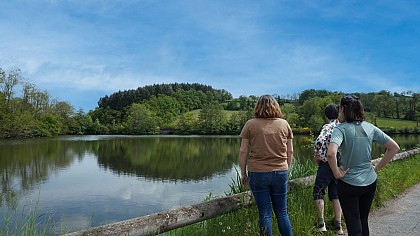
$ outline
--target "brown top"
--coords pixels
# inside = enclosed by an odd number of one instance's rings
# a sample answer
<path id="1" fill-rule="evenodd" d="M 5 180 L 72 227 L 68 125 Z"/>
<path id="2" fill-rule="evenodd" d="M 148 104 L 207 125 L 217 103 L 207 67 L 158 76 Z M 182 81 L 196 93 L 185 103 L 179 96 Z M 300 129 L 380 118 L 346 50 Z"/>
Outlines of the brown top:
<path id="1" fill-rule="evenodd" d="M 293 138 L 293 133 L 287 121 L 280 118 L 259 119 L 255 118 L 247 121 L 241 132 L 240 137 L 249 140 L 250 148 L 248 163 L 248 171 L 253 172 L 267 172 L 287 170 L 288 169 L 287 158 L 287 140 Z"/>

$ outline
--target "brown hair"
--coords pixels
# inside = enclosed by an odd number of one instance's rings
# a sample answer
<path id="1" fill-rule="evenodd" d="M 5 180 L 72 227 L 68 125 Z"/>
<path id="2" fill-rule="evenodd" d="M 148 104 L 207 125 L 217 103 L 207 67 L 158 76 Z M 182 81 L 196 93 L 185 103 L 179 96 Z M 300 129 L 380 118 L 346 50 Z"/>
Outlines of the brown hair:
<path id="1" fill-rule="evenodd" d="M 270 95 L 262 95 L 258 100 L 255 106 L 253 111 L 255 119 L 256 118 L 280 118 L 282 117 L 282 113 L 279 105 L 277 101 Z"/>
<path id="2" fill-rule="evenodd" d="M 357 96 L 352 95 L 350 96 L 346 96 L 341 99 L 340 104 L 342 106 L 343 110 L 344 118 L 346 122 L 361 121 L 365 121 L 364 108 L 362 104 Z"/>

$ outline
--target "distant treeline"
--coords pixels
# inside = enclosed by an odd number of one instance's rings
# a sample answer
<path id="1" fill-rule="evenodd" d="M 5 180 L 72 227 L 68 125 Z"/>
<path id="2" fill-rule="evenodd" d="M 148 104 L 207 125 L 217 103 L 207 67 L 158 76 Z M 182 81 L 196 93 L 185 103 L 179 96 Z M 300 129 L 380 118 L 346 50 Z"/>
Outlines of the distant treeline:
<path id="1" fill-rule="evenodd" d="M 238 134 L 246 121 L 252 117 L 252 110 L 257 100 L 257 96 L 251 95 L 243 95 L 235 99 L 229 92 L 223 89 L 215 89 L 211 86 L 195 83 L 191 84 L 187 83 L 157 84 L 140 87 L 134 90 L 120 91 L 99 99 L 98 106 L 93 110 L 86 112 L 82 110 L 75 111 L 74 107 L 67 102 L 52 99 L 47 92 L 38 90 L 34 84 L 29 83 L 24 80 L 19 69 L 13 69 L 7 72 L 0 68 L 0 138 L 22 138 L 52 136 L 66 134 L 152 134 L 167 133 L 190 134 Z M 296 132 L 317 132 L 325 121 L 323 119 L 323 108 L 330 103 L 338 103 L 344 94 L 341 92 L 309 89 L 293 96 L 273 95 L 281 105 L 284 117 Z M 420 117 L 419 93 L 409 91 L 401 93 L 392 93 L 388 91 L 380 91 L 368 93 L 352 93 L 360 98 L 365 107 L 368 121 L 375 123 L 377 118 L 390 118 L 417 121 L 417 127 L 412 128 L 401 131 L 393 129 L 393 132 L 414 133 L 419 133 L 418 124 Z"/>

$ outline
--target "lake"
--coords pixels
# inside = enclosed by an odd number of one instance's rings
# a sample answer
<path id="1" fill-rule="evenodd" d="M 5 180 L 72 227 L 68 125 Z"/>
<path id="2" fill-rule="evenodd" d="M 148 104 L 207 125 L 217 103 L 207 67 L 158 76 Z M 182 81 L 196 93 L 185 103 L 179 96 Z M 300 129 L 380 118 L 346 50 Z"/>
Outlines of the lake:
<path id="1" fill-rule="evenodd" d="M 50 138 L 19 140 L 0 140 L 0 157 L 2 218 L 13 214 L 11 209 L 15 209 L 18 216 L 35 208 L 40 221 L 45 220 L 54 225 L 58 233 L 64 229 L 69 232 L 146 215 L 201 202 L 208 196 L 224 196 L 230 189 L 229 185 L 236 176 L 240 140 L 237 136 L 65 136 Z M 294 141 L 295 157 L 301 159 L 312 159 L 311 135 L 296 135 Z M 420 136 L 393 136 L 402 148 L 409 149 L 420 143 Z M 374 146 L 374 156 L 379 156 L 383 151 L 382 147 Z"/>

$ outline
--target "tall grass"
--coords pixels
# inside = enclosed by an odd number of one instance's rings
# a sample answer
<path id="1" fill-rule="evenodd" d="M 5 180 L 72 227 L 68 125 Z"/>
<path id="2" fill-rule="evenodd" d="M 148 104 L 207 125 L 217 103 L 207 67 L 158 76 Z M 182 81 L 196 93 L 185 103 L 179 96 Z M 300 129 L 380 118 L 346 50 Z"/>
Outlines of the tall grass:
<path id="1" fill-rule="evenodd" d="M 293 159 L 293 160 L 291 168 L 289 170 L 289 179 L 294 179 L 309 176 L 315 174 L 317 171 L 317 167 L 314 163 L 314 160 L 297 156 Z"/>
<path id="2" fill-rule="evenodd" d="M 22 207 L 22 209 L 19 208 L 16 202 L 13 202 L 5 207 L 2 208 L 2 215 L 0 227 L 0 235 L 8 236 L 21 235 L 35 236 L 40 235 L 52 235 L 56 234 L 54 225 L 51 221 L 51 214 L 38 212 L 38 199 L 35 203 L 31 203 Z"/>
<path id="3" fill-rule="evenodd" d="M 259 231 L 258 214 L 257 208 L 256 209 L 255 205 L 192 225 L 171 231 L 164 234 L 173 236 L 186 235 L 206 235 L 210 236 L 217 235 L 230 235 L 234 236 L 243 235 L 258 235 Z M 420 155 L 390 163 L 378 173 L 378 186 L 373 205 L 373 210 L 383 205 L 386 201 L 396 197 L 405 190 L 415 184 L 420 182 Z M 305 187 L 296 187 L 288 195 L 288 209 L 294 235 L 304 236 L 315 235 L 336 235 L 334 231 L 329 231 L 322 234 L 318 232 L 315 226 L 317 219 L 317 213 L 312 198 L 312 185 Z M 332 222 L 334 217 L 332 205 L 327 200 L 325 206 L 325 216 L 327 227 L 332 228 Z M 273 235 L 279 235 L 276 223 L 273 223 Z M 302 167 L 296 167 L 298 172 L 304 172 Z"/>

